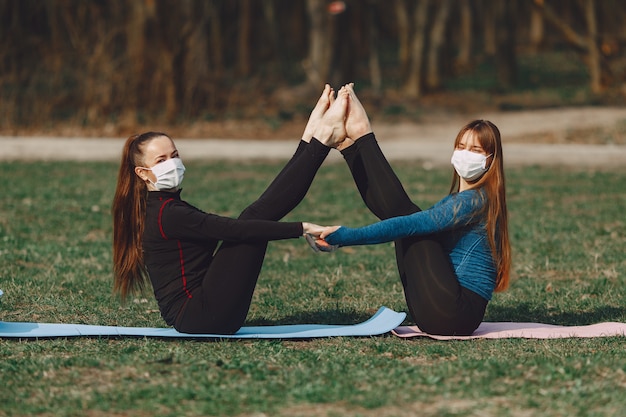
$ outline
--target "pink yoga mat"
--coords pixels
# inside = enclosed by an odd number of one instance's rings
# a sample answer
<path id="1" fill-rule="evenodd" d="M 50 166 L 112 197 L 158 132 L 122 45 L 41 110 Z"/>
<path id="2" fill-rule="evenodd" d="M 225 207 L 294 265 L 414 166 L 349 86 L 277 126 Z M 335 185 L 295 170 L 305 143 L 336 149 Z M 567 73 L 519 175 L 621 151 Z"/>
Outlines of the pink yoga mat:
<path id="1" fill-rule="evenodd" d="M 614 322 L 607 322 L 590 325 L 578 326 L 563 326 L 538 323 L 506 322 L 483 322 L 471 336 L 448 336 L 434 335 L 423 332 L 416 326 L 402 326 L 398 327 L 391 332 L 400 338 L 425 337 L 440 340 L 465 340 L 483 338 L 487 339 L 512 338 L 546 339 L 567 338 L 586 338 L 599 337 L 622 336 L 626 336 L 626 323 Z"/>

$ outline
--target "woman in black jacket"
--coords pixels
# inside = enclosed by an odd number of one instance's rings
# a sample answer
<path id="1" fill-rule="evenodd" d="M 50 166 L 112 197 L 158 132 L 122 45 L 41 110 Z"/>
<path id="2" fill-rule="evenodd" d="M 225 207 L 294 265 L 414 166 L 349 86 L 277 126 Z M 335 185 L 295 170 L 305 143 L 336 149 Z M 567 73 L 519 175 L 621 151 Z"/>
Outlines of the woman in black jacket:
<path id="1" fill-rule="evenodd" d="M 125 142 L 112 211 L 114 222 L 113 250 L 115 279 L 114 288 L 124 299 L 135 290 L 141 290 L 150 279 L 163 319 L 178 331 L 188 333 L 235 333 L 244 323 L 265 255 L 268 241 L 300 237 L 304 234 L 320 235 L 322 228 L 312 223 L 278 222 L 303 199 L 331 147 L 337 147 L 345 138 L 345 120 L 348 102 L 346 89 L 342 88 L 335 99 L 333 90 L 327 84 L 311 115 L 294 155 L 261 196 L 235 219 L 204 212 L 181 200 L 180 186 L 185 170 L 173 140 L 165 133 L 149 132 L 132 136 Z"/>

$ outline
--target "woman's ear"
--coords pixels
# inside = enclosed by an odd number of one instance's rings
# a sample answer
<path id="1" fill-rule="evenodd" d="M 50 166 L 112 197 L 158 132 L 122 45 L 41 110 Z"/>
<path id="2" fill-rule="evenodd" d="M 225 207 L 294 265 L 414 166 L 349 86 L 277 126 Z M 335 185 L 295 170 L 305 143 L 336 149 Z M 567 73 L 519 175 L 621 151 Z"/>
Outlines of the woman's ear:
<path id="1" fill-rule="evenodd" d="M 143 181 L 145 182 L 149 179 L 148 178 L 145 172 L 145 169 L 140 167 L 135 167 L 134 170 L 135 174 Z"/>

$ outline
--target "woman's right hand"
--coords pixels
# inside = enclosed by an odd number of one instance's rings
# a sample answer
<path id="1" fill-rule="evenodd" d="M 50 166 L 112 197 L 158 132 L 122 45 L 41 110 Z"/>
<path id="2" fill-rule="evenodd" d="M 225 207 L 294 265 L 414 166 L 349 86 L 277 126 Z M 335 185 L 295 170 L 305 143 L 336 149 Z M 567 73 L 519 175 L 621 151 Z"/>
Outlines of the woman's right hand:
<path id="1" fill-rule="evenodd" d="M 305 239 L 312 249 L 316 252 L 334 252 L 339 246 L 331 245 L 322 238 L 329 235 L 341 226 L 321 226 L 309 223 L 302 222 Z"/>
<path id="2" fill-rule="evenodd" d="M 317 237 L 319 237 L 322 232 L 323 231 L 327 228 L 326 226 L 322 226 L 315 224 L 306 222 L 302 222 L 303 231 L 303 235 L 307 235 L 308 234 Z"/>

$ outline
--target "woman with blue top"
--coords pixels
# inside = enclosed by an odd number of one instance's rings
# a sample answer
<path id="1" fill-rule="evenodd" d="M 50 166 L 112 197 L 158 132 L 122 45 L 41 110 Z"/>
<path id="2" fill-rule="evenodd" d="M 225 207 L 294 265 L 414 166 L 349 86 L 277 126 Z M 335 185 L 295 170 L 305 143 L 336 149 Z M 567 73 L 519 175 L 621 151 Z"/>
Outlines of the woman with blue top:
<path id="1" fill-rule="evenodd" d="M 450 194 L 429 209 L 423 210 L 411 201 L 378 145 L 365 110 L 354 93 L 352 85 L 348 85 L 349 97 L 349 109 L 345 124 L 347 137 L 338 148 L 347 162 L 357 187 L 366 205 L 382 221 L 359 228 L 336 226 L 325 228 L 320 237 L 329 245 L 343 246 L 375 244 L 394 241 L 397 264 L 410 314 L 421 331 L 442 335 L 470 335 L 483 320 L 486 307 L 494 292 L 506 289 L 509 279 L 510 257 L 502 150 L 500 132 L 494 124 L 485 120 L 475 120 L 462 128 L 456 138 L 451 162 L 455 169 Z"/>

